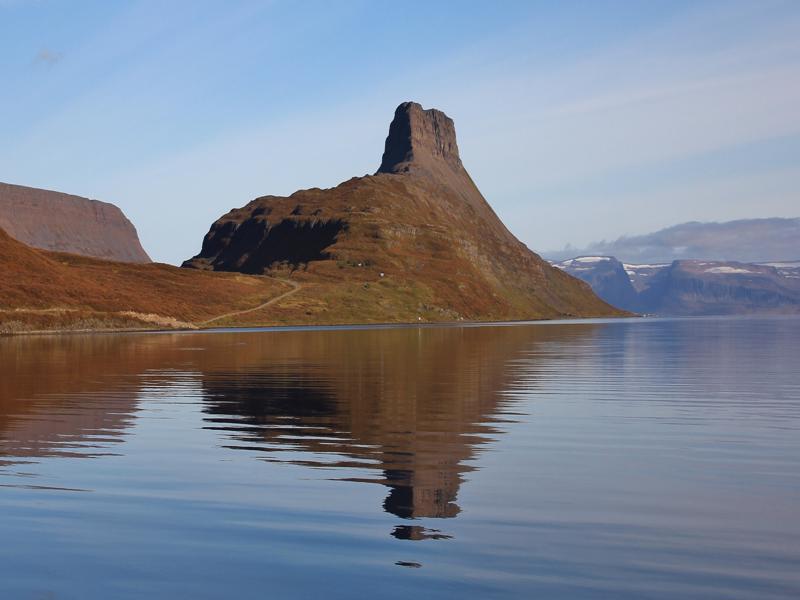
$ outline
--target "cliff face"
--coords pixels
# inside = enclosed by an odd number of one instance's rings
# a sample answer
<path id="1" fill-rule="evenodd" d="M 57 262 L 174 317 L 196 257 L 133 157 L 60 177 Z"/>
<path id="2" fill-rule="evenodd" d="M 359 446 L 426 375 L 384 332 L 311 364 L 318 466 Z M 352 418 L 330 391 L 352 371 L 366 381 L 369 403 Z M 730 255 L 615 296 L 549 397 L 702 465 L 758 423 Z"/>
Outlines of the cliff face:
<path id="1" fill-rule="evenodd" d="M 374 176 L 354 178 L 328 190 L 312 189 L 297 192 L 288 197 L 263 196 L 221 217 L 206 234 L 200 254 L 184 263 L 185 267 L 291 276 L 303 287 L 282 310 L 279 305 L 271 312 L 288 321 L 327 322 L 485 319 L 490 320 L 621 314 L 592 294 L 589 286 L 550 266 L 509 232 L 482 196 L 460 161 L 453 121 L 439 110 L 425 110 L 417 103 L 403 103 L 395 110 L 380 167 Z"/>
<path id="2" fill-rule="evenodd" d="M 640 309 L 637 293 L 623 264 L 614 257 L 602 256 L 584 256 L 561 262 L 553 265 L 589 284 L 598 296 L 610 304 L 626 310 L 635 312 Z"/>
<path id="3" fill-rule="evenodd" d="M 435 109 L 424 110 L 418 103 L 406 102 L 397 107 L 389 132 L 381 165 L 376 173 L 399 173 L 422 170 L 435 171 L 440 163 L 444 163 L 456 171 L 464 169 L 458 152 L 454 121 L 442 112 Z"/>
<path id="4" fill-rule="evenodd" d="M 34 188 L 0 183 L 0 227 L 14 238 L 28 245 L 41 249 L 64 252 L 117 261 L 140 263 L 150 262 L 150 258 L 142 248 L 135 228 L 118 207 L 111 204 L 62 193 Z"/>

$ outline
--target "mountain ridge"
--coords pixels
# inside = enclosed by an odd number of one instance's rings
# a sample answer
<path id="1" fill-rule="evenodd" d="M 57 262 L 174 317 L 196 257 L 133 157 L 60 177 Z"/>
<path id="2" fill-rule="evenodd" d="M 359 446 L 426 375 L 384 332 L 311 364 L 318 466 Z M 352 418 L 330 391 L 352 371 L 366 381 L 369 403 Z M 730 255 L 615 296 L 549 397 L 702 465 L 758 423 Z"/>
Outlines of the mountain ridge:
<path id="1" fill-rule="evenodd" d="M 589 283 L 600 296 L 610 303 L 630 311 L 669 316 L 690 316 L 744 314 L 800 314 L 800 261 L 764 263 L 744 263 L 735 261 L 679 260 L 664 264 L 641 264 L 621 263 L 613 256 L 583 256 L 554 264 L 559 268 Z"/>

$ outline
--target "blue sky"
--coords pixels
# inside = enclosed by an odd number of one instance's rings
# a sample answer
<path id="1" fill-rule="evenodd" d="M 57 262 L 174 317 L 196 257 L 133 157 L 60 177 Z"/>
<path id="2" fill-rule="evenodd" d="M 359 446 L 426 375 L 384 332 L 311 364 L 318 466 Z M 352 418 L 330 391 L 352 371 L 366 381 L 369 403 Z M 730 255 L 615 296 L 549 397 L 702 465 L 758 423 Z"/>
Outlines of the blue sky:
<path id="1" fill-rule="evenodd" d="M 327 187 L 377 169 L 392 112 L 399 102 L 412 99 L 447 112 L 456 122 L 462 159 L 490 203 L 518 237 L 537 252 L 645 232 L 684 221 L 800 215 L 800 3 L 794 1 L 648 2 L 269 2 L 0 0 L 0 181 L 47 188 L 102 199 L 119 205 L 137 226 L 143 244 L 154 259 L 176 263 L 196 253 L 213 219 L 261 194 L 288 194 L 299 188 Z"/>

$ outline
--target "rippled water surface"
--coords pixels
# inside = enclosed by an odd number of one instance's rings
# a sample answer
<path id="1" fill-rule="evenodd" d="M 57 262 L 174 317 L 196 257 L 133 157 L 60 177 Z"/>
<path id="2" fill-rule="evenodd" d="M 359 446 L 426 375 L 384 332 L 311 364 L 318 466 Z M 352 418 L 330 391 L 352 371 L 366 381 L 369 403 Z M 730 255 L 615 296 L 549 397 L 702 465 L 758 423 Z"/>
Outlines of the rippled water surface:
<path id="1" fill-rule="evenodd" d="M 252 598 L 800 598 L 800 318 L 756 319 L 657 320 L 471 327 L 30 337 L 0 340 L 0 599 Z"/>

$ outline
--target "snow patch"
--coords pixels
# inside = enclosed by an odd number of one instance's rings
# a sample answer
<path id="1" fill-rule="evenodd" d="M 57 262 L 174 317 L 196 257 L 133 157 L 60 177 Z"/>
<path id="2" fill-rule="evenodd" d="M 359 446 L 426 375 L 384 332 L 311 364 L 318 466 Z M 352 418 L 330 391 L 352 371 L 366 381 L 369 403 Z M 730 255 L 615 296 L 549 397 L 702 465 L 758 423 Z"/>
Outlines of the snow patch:
<path id="1" fill-rule="evenodd" d="M 586 256 L 582 257 L 578 257 L 572 260 L 572 262 L 591 263 L 608 261 L 611 257 L 601 256 Z"/>
<path id="2" fill-rule="evenodd" d="M 662 268 L 668 266 L 668 263 L 658 264 L 627 264 L 627 263 L 623 265 L 626 270 L 647 269 Z"/>
<path id="3" fill-rule="evenodd" d="M 703 272 L 709 273 L 722 274 L 751 274 L 755 272 L 745 269 L 727 266 L 720 266 L 707 269 Z"/>
<path id="4" fill-rule="evenodd" d="M 776 262 L 756 263 L 760 265 L 778 268 L 800 268 L 800 261 L 794 261 L 790 262 Z"/>

